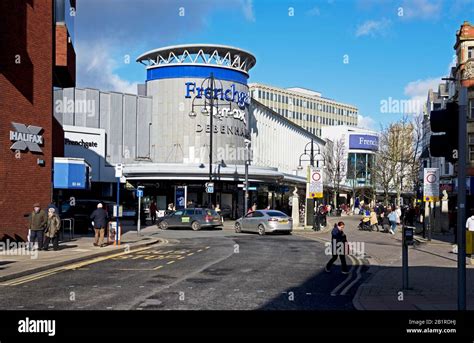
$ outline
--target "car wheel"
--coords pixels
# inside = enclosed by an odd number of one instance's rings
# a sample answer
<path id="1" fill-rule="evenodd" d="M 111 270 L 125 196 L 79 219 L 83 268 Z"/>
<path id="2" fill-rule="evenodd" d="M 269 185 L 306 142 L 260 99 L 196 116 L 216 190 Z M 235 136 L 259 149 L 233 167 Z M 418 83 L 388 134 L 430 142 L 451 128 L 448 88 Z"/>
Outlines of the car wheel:
<path id="1" fill-rule="evenodd" d="M 201 224 L 200 226 L 199 222 L 195 221 L 196 222 L 193 222 L 191 226 L 192 228 L 192 230 L 197 231 L 199 231 L 201 228 Z"/>
<path id="2" fill-rule="evenodd" d="M 293 233 L 290 231 L 286 231 L 285 233 L 286 235 L 290 235 Z"/>
<path id="3" fill-rule="evenodd" d="M 265 234 L 265 227 L 263 225 L 259 225 L 258 228 L 258 233 L 260 236 L 264 236 Z"/>
<path id="4" fill-rule="evenodd" d="M 169 225 L 166 221 L 162 221 L 160 224 L 160 228 L 163 230 L 167 230 L 169 226 Z"/>
<path id="5" fill-rule="evenodd" d="M 241 225 L 238 223 L 236 223 L 235 226 L 235 231 L 236 233 L 240 233 L 242 232 Z"/>

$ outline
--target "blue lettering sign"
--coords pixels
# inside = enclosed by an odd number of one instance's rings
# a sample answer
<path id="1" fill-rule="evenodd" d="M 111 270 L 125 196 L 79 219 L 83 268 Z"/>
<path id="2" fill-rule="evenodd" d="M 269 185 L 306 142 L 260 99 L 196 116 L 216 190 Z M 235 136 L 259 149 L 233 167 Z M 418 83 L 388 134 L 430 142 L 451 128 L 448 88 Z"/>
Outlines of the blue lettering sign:
<path id="1" fill-rule="evenodd" d="M 245 108 L 245 106 L 250 104 L 250 95 L 246 92 L 242 92 L 237 90 L 235 84 L 232 84 L 230 88 L 226 89 L 218 88 L 214 89 L 214 99 L 218 99 L 237 103 L 240 108 Z M 186 90 L 185 98 L 192 98 L 192 95 L 195 95 L 195 97 L 201 99 L 204 92 L 204 97 L 210 100 L 212 96 L 210 87 L 206 88 L 196 87 L 196 82 L 185 82 Z"/>
<path id="2" fill-rule="evenodd" d="M 350 135 L 349 140 L 349 147 L 350 149 L 354 149 L 369 150 L 376 151 L 378 150 L 379 142 L 378 136 L 370 135 L 357 135 L 353 134 L 355 135 Z"/>

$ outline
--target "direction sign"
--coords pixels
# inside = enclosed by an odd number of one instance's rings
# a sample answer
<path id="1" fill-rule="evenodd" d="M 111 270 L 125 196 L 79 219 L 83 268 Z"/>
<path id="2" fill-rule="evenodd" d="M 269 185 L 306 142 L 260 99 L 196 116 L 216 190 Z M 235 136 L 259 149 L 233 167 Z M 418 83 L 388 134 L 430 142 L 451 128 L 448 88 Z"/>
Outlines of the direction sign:
<path id="1" fill-rule="evenodd" d="M 137 189 L 136 194 L 138 198 L 139 198 L 143 197 L 144 193 L 144 191 L 140 189 Z"/>
<path id="2" fill-rule="evenodd" d="M 309 195 L 309 198 L 322 198 L 323 196 L 323 170 L 320 168 L 309 167 L 309 187 L 308 191 Z"/>
<path id="3" fill-rule="evenodd" d="M 439 201 L 439 168 L 424 168 L 423 197 L 426 202 L 435 202 Z"/>
<path id="4" fill-rule="evenodd" d="M 205 184 L 206 192 L 207 193 L 214 193 L 214 183 L 212 182 L 208 182 Z"/>
<path id="5" fill-rule="evenodd" d="M 123 165 L 121 164 L 116 164 L 115 167 L 115 177 L 118 178 L 122 178 L 123 174 Z"/>

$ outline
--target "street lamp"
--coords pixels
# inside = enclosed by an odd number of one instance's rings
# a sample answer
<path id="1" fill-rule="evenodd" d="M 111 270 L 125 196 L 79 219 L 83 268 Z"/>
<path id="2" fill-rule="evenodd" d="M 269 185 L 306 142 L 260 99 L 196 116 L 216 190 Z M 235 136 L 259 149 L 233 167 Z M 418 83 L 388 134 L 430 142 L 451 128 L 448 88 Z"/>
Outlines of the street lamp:
<path id="1" fill-rule="evenodd" d="M 219 100 L 216 95 L 215 88 L 215 78 L 213 73 L 210 73 L 210 76 L 202 81 L 201 85 L 201 89 L 204 89 L 204 83 L 208 82 L 209 88 L 208 86 L 204 92 L 204 104 L 195 104 L 195 101 L 198 97 L 201 98 L 201 94 L 199 93 L 194 97 L 192 101 L 191 110 L 188 115 L 191 117 L 196 117 L 195 107 L 202 107 L 201 113 L 205 115 L 210 114 L 210 133 L 209 156 L 209 183 L 213 182 L 212 181 L 212 174 L 213 176 L 212 168 L 213 156 L 212 158 L 213 144 L 213 119 L 214 115 L 218 112 L 219 106 Z M 212 193 L 208 193 L 208 203 L 210 207 L 212 200 Z M 218 80 L 221 85 L 221 89 L 223 89 L 222 82 Z M 232 105 L 229 101 L 229 109 L 231 109 Z M 210 110 L 211 111 L 207 110 L 209 105 Z M 207 92 L 208 88 L 210 92 Z"/>
<path id="2" fill-rule="evenodd" d="M 305 145 L 304 152 L 300 155 L 299 160 L 298 170 L 302 170 L 303 168 L 301 164 L 302 161 L 310 162 L 310 166 L 314 167 L 316 161 L 316 165 L 319 169 L 319 162 L 322 162 L 325 166 L 324 158 L 320 159 L 319 156 L 323 157 L 322 156 L 320 146 L 312 140 Z M 312 216 L 309 219 L 307 215 L 307 222 L 311 223 L 314 227 L 314 211 Z M 317 200 L 313 197 L 313 209 L 318 205 Z M 308 216 L 308 202 L 306 205 L 306 213 Z M 310 158 L 308 159 L 304 159 L 304 155 Z M 316 145 L 316 150 L 315 147 L 315 143 Z"/>

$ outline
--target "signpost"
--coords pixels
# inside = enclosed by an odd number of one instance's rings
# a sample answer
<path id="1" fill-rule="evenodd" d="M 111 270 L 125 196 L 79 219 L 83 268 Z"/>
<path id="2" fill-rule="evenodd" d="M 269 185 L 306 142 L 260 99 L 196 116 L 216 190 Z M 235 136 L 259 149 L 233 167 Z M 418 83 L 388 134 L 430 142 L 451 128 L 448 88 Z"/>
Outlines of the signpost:
<path id="1" fill-rule="evenodd" d="M 429 217 L 427 228 L 428 237 L 428 241 L 431 241 L 431 233 L 433 226 L 432 207 L 435 202 L 439 201 L 439 168 L 424 168 L 423 197 L 425 203 L 428 203 L 428 212 L 429 210 L 428 219 Z"/>
<path id="2" fill-rule="evenodd" d="M 207 182 L 205 185 L 206 189 L 206 193 L 210 194 L 214 193 L 214 183 L 212 182 Z"/>
<path id="3" fill-rule="evenodd" d="M 320 168 L 309 167 L 309 198 L 315 199 L 322 198 L 323 198 L 323 170 L 324 169 Z"/>
<path id="4" fill-rule="evenodd" d="M 138 186 L 138 188 L 136 191 L 136 195 L 138 199 L 138 204 L 137 223 L 137 234 L 140 235 L 141 225 L 141 198 L 143 197 L 144 193 L 143 189 L 140 189 L 144 186 Z"/>
<path id="5" fill-rule="evenodd" d="M 115 167 L 115 176 L 117 179 L 117 188 L 116 209 L 116 213 L 117 211 L 116 220 L 116 232 L 114 245 L 120 245 L 119 236 L 119 211 L 120 191 L 120 181 L 123 175 L 123 165 L 118 163 Z"/>

